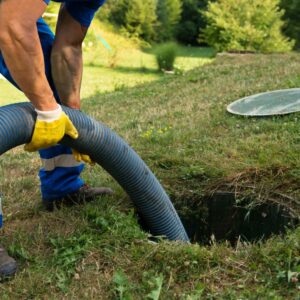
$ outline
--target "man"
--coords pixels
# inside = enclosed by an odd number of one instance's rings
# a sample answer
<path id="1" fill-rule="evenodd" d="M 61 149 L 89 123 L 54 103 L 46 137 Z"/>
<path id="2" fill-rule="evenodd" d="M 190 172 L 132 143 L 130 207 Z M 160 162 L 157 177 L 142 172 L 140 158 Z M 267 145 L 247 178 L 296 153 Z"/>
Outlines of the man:
<path id="1" fill-rule="evenodd" d="M 66 134 L 75 139 L 78 137 L 78 132 L 68 117 L 61 109 L 60 103 L 74 109 L 80 109 L 80 91 L 83 65 L 81 45 L 93 18 L 97 10 L 101 7 L 105 0 L 61 0 L 56 2 L 62 2 L 57 23 L 55 37 L 41 17 L 45 10 L 50 0 L 0 0 L 0 73 L 13 84 L 22 90 L 35 107 L 37 118 L 31 142 L 25 146 L 25 151 L 39 151 L 44 166 L 40 171 L 41 188 L 43 204 L 49 211 L 53 210 L 53 206 L 62 202 L 69 204 L 91 199 L 99 194 L 112 194 L 111 190 L 107 188 L 92 188 L 86 185 L 79 176 L 84 166 L 82 161 L 91 162 L 90 158 L 86 155 L 78 153 L 67 147 L 57 144 L 62 138 Z M 0 277 L 14 275 L 17 269 L 17 265 L 14 259 L 8 256 L 4 248 L 0 246 Z"/>

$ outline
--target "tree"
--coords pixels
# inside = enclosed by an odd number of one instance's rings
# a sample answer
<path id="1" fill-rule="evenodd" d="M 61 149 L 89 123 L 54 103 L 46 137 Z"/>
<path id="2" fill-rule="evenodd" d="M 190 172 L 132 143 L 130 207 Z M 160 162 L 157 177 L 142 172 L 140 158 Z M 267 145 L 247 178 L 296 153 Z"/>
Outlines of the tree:
<path id="1" fill-rule="evenodd" d="M 280 5 L 284 10 L 285 11 L 283 19 L 287 21 L 286 22 L 285 26 L 283 28 L 283 32 L 289 37 L 295 40 L 296 42 L 296 48 L 300 49 L 300 1 L 298 0 L 282 0 Z"/>
<path id="2" fill-rule="evenodd" d="M 208 0 L 182 0 L 182 10 L 181 19 L 177 27 L 177 40 L 185 44 L 189 44 L 194 45 L 198 44 L 198 39 L 199 31 L 205 28 L 207 23 L 203 15 L 200 11 L 204 12 L 207 8 Z"/>
<path id="3" fill-rule="evenodd" d="M 126 32 L 131 36 L 139 37 L 147 41 L 153 40 L 155 35 L 154 26 L 157 22 L 156 11 L 156 0 L 113 0 L 104 5 L 105 9 L 102 14 L 98 14 L 98 18 L 101 19 L 103 15 L 103 17 Z"/>
<path id="4" fill-rule="evenodd" d="M 281 31 L 283 27 L 284 23 L 281 19 L 284 13 L 279 7 L 279 0 L 225 0 L 219 0 L 214 3 L 210 2 L 207 11 L 203 14 L 207 19 L 207 25 L 200 37 L 210 45 L 214 47 L 219 51 L 244 51 L 267 52 L 282 52 L 291 50 L 295 43 L 284 37 Z"/>
<path id="5" fill-rule="evenodd" d="M 156 30 L 157 36 L 157 41 L 167 41 L 175 38 L 176 33 L 177 25 L 180 20 L 182 8 L 181 0 L 158 0 L 156 12 L 158 21 Z"/>
<path id="6" fill-rule="evenodd" d="M 154 25 L 157 19 L 155 12 L 156 8 L 156 2 L 152 0 L 130 0 L 128 4 L 128 8 L 125 17 L 125 22 L 124 27 L 131 35 L 135 35 L 147 41 L 153 40 L 155 34 L 154 29 Z"/>

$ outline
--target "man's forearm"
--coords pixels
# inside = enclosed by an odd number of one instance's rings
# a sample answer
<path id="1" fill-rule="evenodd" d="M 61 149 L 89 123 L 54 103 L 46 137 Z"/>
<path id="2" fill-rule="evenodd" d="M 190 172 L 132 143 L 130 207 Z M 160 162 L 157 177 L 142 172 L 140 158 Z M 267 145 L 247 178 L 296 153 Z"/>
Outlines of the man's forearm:
<path id="1" fill-rule="evenodd" d="M 14 36 L 10 36 L 5 43 L 1 43 L 1 51 L 12 76 L 25 94 L 37 109 L 42 110 L 52 110 L 58 108 L 52 92 L 46 79 L 43 65 L 44 63 L 42 55 L 42 50 L 40 49 L 40 45 L 36 40 L 35 34 L 26 34 L 19 39 Z"/>
<path id="2" fill-rule="evenodd" d="M 83 64 L 82 59 L 82 53 L 81 44 L 76 46 L 72 45 L 72 46 L 57 47 L 54 45 L 51 56 L 51 60 L 52 74 L 56 89 L 61 100 L 63 104 L 75 109 L 80 109 L 80 89 L 81 85 Z"/>
<path id="3" fill-rule="evenodd" d="M 13 1 L 0 2 L 0 23 L 1 27 L 0 38 L 0 49 L 8 68 L 12 76 L 25 94 L 37 109 L 42 110 L 54 110 L 58 107 L 54 98 L 53 93 L 46 78 L 45 73 L 43 54 L 37 31 L 35 20 L 43 10 L 44 4 L 39 7 L 32 8 L 32 14 L 37 16 L 31 19 L 25 15 L 23 19 L 18 17 L 19 11 L 15 9 L 20 6 L 20 10 L 24 6 L 23 13 L 28 8 L 25 1 L 20 1 L 18 4 Z M 28 1 L 28 5 L 32 5 L 32 1 Z"/>

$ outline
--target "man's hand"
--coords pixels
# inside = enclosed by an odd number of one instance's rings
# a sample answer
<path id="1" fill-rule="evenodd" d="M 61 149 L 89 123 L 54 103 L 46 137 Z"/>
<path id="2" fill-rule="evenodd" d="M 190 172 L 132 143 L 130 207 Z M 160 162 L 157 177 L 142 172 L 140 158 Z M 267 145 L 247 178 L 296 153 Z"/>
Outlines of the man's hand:
<path id="1" fill-rule="evenodd" d="M 57 110 L 51 111 L 42 111 L 36 110 L 37 114 L 37 118 L 31 142 L 25 145 L 24 150 L 31 152 L 50 147 L 55 145 L 63 138 L 65 134 L 70 136 L 71 138 L 76 139 L 78 138 L 78 132 L 73 124 L 67 115 L 62 111 L 61 106 L 59 106 Z"/>
<path id="2" fill-rule="evenodd" d="M 91 160 L 90 156 L 89 155 L 80 153 L 74 149 L 72 149 L 72 152 L 74 157 L 78 162 L 82 162 L 89 163 L 91 165 L 95 165 L 95 162 Z"/>

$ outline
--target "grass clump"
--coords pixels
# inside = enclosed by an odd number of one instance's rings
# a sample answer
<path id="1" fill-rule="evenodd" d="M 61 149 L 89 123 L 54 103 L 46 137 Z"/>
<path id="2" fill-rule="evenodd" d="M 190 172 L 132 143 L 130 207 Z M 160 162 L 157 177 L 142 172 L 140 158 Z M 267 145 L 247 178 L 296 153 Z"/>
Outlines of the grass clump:
<path id="1" fill-rule="evenodd" d="M 174 65 L 178 51 L 178 47 L 176 43 L 172 42 L 168 42 L 168 43 L 161 44 L 157 46 L 154 53 L 155 53 L 156 60 L 158 68 L 161 71 L 170 71 L 174 70 Z"/>

